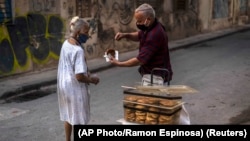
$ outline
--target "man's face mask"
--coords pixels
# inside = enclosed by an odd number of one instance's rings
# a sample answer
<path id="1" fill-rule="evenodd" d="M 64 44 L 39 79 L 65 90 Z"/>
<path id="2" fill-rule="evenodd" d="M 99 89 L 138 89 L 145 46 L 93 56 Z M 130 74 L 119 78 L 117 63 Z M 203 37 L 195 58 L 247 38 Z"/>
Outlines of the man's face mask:
<path id="1" fill-rule="evenodd" d="M 143 31 L 147 30 L 149 28 L 145 25 L 147 20 L 147 18 L 144 23 L 145 24 L 140 25 L 142 24 L 138 24 L 136 23 L 137 28 Z"/>
<path id="2" fill-rule="evenodd" d="M 80 44 L 85 43 L 88 39 L 89 37 L 85 34 L 79 34 L 78 41 Z"/>

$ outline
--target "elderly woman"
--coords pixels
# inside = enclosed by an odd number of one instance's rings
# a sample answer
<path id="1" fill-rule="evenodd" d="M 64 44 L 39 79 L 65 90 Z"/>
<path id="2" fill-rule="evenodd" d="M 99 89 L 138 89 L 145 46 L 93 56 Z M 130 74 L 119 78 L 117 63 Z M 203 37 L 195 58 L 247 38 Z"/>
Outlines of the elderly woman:
<path id="1" fill-rule="evenodd" d="M 65 130 L 66 136 L 66 141 L 70 141 L 72 132 L 72 125 L 84 125 L 88 123 L 90 119 L 90 98 L 88 86 L 90 83 L 97 84 L 99 83 L 99 78 L 92 76 L 88 73 L 88 70 L 85 57 L 84 50 L 81 45 L 86 42 L 89 37 L 88 33 L 89 31 L 89 24 L 85 21 L 79 17 L 75 17 L 71 20 L 70 27 L 70 38 L 64 41 L 61 49 L 58 67 L 57 82 L 57 89 L 59 108 L 60 116 L 60 120 L 64 121 Z"/>

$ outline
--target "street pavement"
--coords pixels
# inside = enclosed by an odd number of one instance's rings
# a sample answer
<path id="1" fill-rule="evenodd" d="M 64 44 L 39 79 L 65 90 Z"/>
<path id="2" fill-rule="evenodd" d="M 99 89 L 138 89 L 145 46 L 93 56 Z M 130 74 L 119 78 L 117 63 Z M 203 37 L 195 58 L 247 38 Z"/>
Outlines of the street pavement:
<path id="1" fill-rule="evenodd" d="M 28 73 L 0 78 L 0 101 L 7 98 L 28 92 L 33 90 L 37 90 L 43 87 L 45 87 L 56 84 L 57 82 L 57 67 L 47 70 L 40 71 Z M 170 52 L 178 49 L 186 48 L 193 45 L 206 41 L 215 39 L 229 35 L 239 32 L 245 31 L 250 29 L 250 25 L 245 25 L 229 29 L 221 30 L 214 32 L 203 34 L 201 34 L 183 39 L 179 40 L 171 41 L 169 43 Z M 110 68 L 112 65 L 106 62 L 106 61 L 103 57 L 99 57 L 94 59 L 88 60 L 88 66 L 91 72 L 97 72 L 101 70 Z M 119 60 L 126 60 L 137 55 L 138 51 L 139 50 L 135 50 L 133 51 L 128 52 L 120 54 L 119 55 Z"/>

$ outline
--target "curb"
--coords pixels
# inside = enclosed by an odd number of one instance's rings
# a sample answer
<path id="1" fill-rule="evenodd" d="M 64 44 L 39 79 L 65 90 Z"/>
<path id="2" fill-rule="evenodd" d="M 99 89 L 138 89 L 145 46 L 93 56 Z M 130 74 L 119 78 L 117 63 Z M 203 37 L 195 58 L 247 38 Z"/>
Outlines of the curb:
<path id="1" fill-rule="evenodd" d="M 250 25 L 243 25 L 245 26 L 238 27 L 234 29 L 227 29 L 219 31 L 209 33 L 201 34 L 197 35 L 182 39 L 175 41 L 169 43 L 170 49 L 170 51 L 174 51 L 178 49 L 185 48 L 207 41 L 209 41 L 217 39 L 224 37 L 229 36 L 236 33 L 243 32 L 250 30 Z M 197 40 L 194 40 L 195 39 Z"/>
<path id="2" fill-rule="evenodd" d="M 40 88 L 56 84 L 57 82 L 57 80 L 55 79 L 51 79 L 51 80 L 39 82 L 39 83 L 24 85 L 25 86 L 21 86 L 18 88 L 10 91 L 4 92 L 0 98 L 1 99 L 6 99 L 13 96 L 28 92 L 34 90 L 39 90 Z"/>

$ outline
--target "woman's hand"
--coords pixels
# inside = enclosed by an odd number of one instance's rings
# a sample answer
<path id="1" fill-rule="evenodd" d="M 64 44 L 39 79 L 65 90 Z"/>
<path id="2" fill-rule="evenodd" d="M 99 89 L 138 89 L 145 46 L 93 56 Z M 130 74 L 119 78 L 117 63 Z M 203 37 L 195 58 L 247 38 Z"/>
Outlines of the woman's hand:
<path id="1" fill-rule="evenodd" d="M 82 73 L 78 73 L 80 74 L 76 74 L 76 79 L 80 82 L 88 84 L 93 83 L 94 84 L 98 84 L 99 82 L 99 78 L 95 75 L 86 74 L 86 75 Z"/>
<path id="2" fill-rule="evenodd" d="M 95 85 L 99 83 L 100 80 L 99 79 L 97 76 L 91 76 L 90 79 L 90 83 L 96 84 Z"/>

